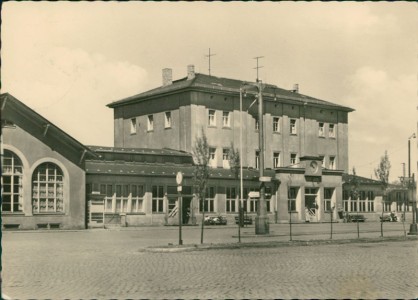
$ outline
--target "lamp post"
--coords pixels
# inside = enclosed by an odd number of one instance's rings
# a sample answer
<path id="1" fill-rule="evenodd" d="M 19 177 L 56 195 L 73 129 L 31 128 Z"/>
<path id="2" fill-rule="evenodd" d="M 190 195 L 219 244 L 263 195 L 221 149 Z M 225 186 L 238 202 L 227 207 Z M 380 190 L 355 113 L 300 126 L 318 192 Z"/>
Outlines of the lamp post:
<path id="1" fill-rule="evenodd" d="M 408 139 L 408 193 L 410 196 L 411 194 L 413 207 L 412 208 L 412 224 L 410 224 L 410 230 L 408 234 L 409 235 L 417 235 L 416 211 L 416 200 L 415 202 L 416 197 L 414 193 L 415 181 L 413 177 L 411 183 L 411 178 L 410 157 L 410 142 L 412 138 L 416 138 L 416 136 L 414 132 Z"/>
<path id="2" fill-rule="evenodd" d="M 252 87 L 256 87 L 258 94 L 258 110 L 259 120 L 258 118 L 259 126 L 259 147 L 260 151 L 259 160 L 259 170 L 260 190 L 259 207 L 255 221 L 255 234 L 269 234 L 269 221 L 267 215 L 266 203 L 265 196 L 265 182 L 272 180 L 264 176 L 264 139 L 263 116 L 263 102 L 262 93 L 263 87 L 261 81 L 257 79 L 257 83 L 245 83 L 241 86 L 240 91 L 240 108 L 241 112 L 240 117 L 241 122 L 240 133 L 240 143 L 241 159 L 242 157 L 242 94 L 243 88 L 247 86 Z M 241 199 L 243 199 L 242 190 L 242 159 L 240 160 L 241 184 Z"/>

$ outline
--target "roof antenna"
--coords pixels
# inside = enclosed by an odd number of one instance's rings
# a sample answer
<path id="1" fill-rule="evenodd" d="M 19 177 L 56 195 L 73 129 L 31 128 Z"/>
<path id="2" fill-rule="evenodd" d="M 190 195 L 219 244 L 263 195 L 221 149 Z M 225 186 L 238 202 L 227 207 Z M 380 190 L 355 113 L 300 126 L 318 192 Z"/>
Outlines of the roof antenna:
<path id="1" fill-rule="evenodd" d="M 256 59 L 257 63 L 257 65 L 254 69 L 258 70 L 257 71 L 257 77 L 256 82 L 259 82 L 259 69 L 263 67 L 264 66 L 259 66 L 258 62 L 260 58 L 264 58 L 264 56 L 257 56 L 259 57 L 255 57 L 252 59 Z"/>
<path id="2" fill-rule="evenodd" d="M 209 72 L 209 76 L 211 76 L 211 56 L 215 56 L 217 54 L 211 54 L 210 49 L 209 47 L 209 54 L 204 56 L 207 57 L 208 57 L 209 61 L 209 70 L 208 68 Z"/>

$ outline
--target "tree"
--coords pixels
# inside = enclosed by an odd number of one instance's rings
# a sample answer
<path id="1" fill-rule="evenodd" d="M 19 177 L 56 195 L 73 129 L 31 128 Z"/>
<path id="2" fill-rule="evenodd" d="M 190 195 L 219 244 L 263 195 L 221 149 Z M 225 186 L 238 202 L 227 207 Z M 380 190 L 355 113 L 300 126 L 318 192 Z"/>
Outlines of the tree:
<path id="1" fill-rule="evenodd" d="M 231 144 L 229 152 L 229 162 L 230 168 L 234 175 L 234 178 L 237 179 L 239 178 L 240 164 L 240 155 L 239 150 L 234 148 L 234 145 L 231 141 Z"/>
<path id="2" fill-rule="evenodd" d="M 381 221 L 381 235 L 383 238 L 383 219 L 384 203 L 386 200 L 387 196 L 387 192 L 389 184 L 389 177 L 391 165 L 389 159 L 387 152 L 387 150 L 385 150 L 385 154 L 381 158 L 380 162 L 377 168 L 374 170 L 376 178 L 381 182 L 383 190 L 382 212 Z"/>
<path id="3" fill-rule="evenodd" d="M 381 181 L 385 194 L 387 187 L 388 189 L 389 181 L 389 177 L 391 165 L 389 159 L 387 152 L 387 150 L 385 150 L 385 154 L 381 158 L 380 162 L 377 168 L 375 169 L 374 170 L 376 178 Z"/>
<path id="4" fill-rule="evenodd" d="M 357 200 L 359 196 L 359 183 L 358 179 L 356 175 L 356 171 L 354 166 L 352 170 L 353 176 L 349 181 L 350 187 L 350 193 L 351 199 L 353 199 Z"/>
<path id="5" fill-rule="evenodd" d="M 192 152 L 195 165 L 194 174 L 194 184 L 195 192 L 201 207 L 202 213 L 201 236 L 201 243 L 203 244 L 204 223 L 205 217 L 205 211 L 204 202 L 208 178 L 209 178 L 209 170 L 210 152 L 208 143 L 206 135 L 202 127 L 201 132 L 201 137 L 197 136 L 195 142 Z"/>

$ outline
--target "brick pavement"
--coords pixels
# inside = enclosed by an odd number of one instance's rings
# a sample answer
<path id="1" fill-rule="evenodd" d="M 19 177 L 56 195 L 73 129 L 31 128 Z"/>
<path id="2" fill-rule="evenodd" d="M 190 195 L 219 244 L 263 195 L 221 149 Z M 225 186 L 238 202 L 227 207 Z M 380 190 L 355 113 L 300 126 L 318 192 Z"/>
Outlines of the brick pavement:
<path id="1" fill-rule="evenodd" d="M 3 236 L 3 292 L 14 299 L 43 298 L 57 299 L 68 298 L 114 298 L 118 299 L 137 298 L 345 298 L 415 298 L 418 294 L 418 253 L 416 241 L 320 245 L 299 247 L 227 249 L 177 253 L 153 253 L 137 251 L 142 247 L 177 241 L 176 228 L 143 228 L 136 230 L 114 231 L 46 232 L 14 233 L 6 232 Z M 212 242 L 231 238 L 234 228 L 207 229 L 207 239 Z M 184 236 L 186 242 L 198 243 L 199 231 L 195 228 L 186 228 Z M 286 227 L 275 227 L 275 232 L 280 233 Z M 318 227 L 314 231 L 321 232 L 322 228 Z"/>

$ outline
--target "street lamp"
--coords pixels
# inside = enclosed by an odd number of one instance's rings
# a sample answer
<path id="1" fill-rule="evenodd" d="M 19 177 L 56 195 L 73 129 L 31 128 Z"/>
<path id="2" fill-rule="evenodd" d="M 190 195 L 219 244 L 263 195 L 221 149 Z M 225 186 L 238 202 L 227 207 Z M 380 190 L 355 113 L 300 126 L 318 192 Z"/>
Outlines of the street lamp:
<path id="1" fill-rule="evenodd" d="M 408 194 L 412 196 L 412 205 L 413 203 L 412 212 L 412 224 L 410 224 L 410 230 L 408 234 L 411 235 L 417 235 L 416 211 L 416 200 L 415 202 L 416 197 L 414 194 L 414 190 L 415 182 L 414 178 L 411 185 L 411 178 L 410 157 L 410 142 L 412 138 L 416 138 L 416 136 L 414 132 L 408 139 Z"/>
<path id="2" fill-rule="evenodd" d="M 260 190 L 259 207 L 255 221 L 255 234 L 269 234 L 269 221 L 267 215 L 267 209 L 265 198 L 265 182 L 270 181 L 271 178 L 264 177 L 264 139 L 263 116 L 263 101 L 262 94 L 263 86 L 261 81 L 258 79 L 256 83 L 245 83 L 241 86 L 240 91 L 240 119 L 241 123 L 240 130 L 240 148 L 241 154 L 240 158 L 241 190 L 241 201 L 243 201 L 243 197 L 242 168 L 242 94 L 243 90 L 246 86 L 251 87 L 256 87 L 258 92 L 258 104 L 259 102 L 258 110 L 259 116 L 258 120 L 259 126 L 259 147 L 260 151 L 259 160 L 259 170 Z"/>

